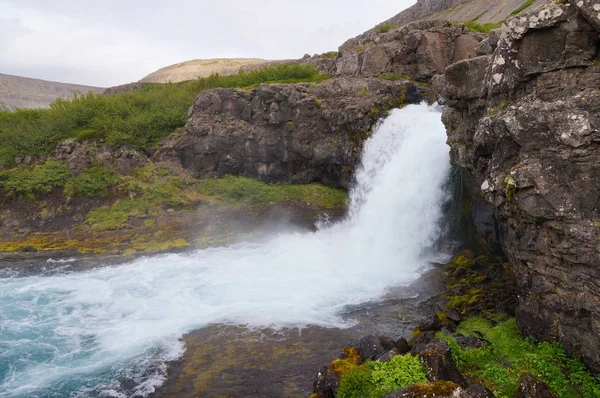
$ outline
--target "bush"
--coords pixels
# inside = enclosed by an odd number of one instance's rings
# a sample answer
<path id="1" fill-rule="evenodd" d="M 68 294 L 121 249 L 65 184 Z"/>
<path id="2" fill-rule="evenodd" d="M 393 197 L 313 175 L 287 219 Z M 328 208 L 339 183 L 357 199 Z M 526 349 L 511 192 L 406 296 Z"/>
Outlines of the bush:
<path id="1" fill-rule="evenodd" d="M 129 143 L 140 149 L 144 149 L 154 145 L 173 131 L 186 123 L 188 110 L 198 92 L 218 87 L 239 88 L 249 88 L 264 83 L 275 83 L 320 82 L 328 76 L 320 75 L 314 66 L 295 63 L 262 68 L 248 73 L 241 73 L 231 76 L 215 76 L 174 84 L 146 84 L 138 92 L 129 92 L 108 96 L 92 93 L 77 96 L 68 100 L 59 99 L 52 103 L 50 109 L 6 111 L 0 111 L 0 165 L 12 167 L 15 156 L 38 155 L 51 155 L 59 142 L 68 138 L 74 138 L 81 141 L 105 139 L 109 145 L 116 146 Z"/>
<path id="2" fill-rule="evenodd" d="M 390 31 L 398 28 L 398 26 L 390 22 L 385 22 L 378 24 L 375 29 L 379 33 L 386 33 Z"/>
<path id="3" fill-rule="evenodd" d="M 491 30 L 499 28 L 502 26 L 503 22 L 495 23 L 491 23 L 481 24 L 474 21 L 463 21 L 458 23 L 464 24 L 465 27 L 470 31 L 474 32 L 489 33 Z"/>
<path id="4" fill-rule="evenodd" d="M 494 392 L 497 397 L 514 397 L 518 381 L 523 374 L 530 373 L 544 382 L 560 397 L 578 397 L 591 398 L 600 396 L 600 382 L 590 373 L 579 359 L 570 357 L 559 343 L 540 342 L 522 338 L 514 317 L 494 325 L 486 319 L 475 317 L 461 322 L 458 332 L 467 335 L 474 335 L 489 341 L 489 346 L 473 349 L 462 349 L 452 337 L 442 334 L 437 336 L 449 343 L 453 357 L 459 368 L 466 376 L 479 380 Z"/>
<path id="5" fill-rule="evenodd" d="M 65 186 L 65 193 L 67 197 L 79 196 L 92 197 L 104 197 L 108 195 L 108 189 L 109 187 L 117 184 L 120 180 L 118 174 L 113 170 L 104 168 L 103 166 L 94 166 L 94 167 L 87 169 L 80 175 L 71 179 Z"/>
<path id="6" fill-rule="evenodd" d="M 337 393 L 339 398 L 379 398 L 384 396 L 395 390 L 414 384 L 427 382 L 427 372 L 424 366 L 420 362 L 418 357 L 408 354 L 406 355 L 397 355 L 387 362 L 378 362 L 380 361 L 368 362 L 362 366 L 356 366 L 349 370 L 341 376 L 340 383 Z"/>
<path id="7" fill-rule="evenodd" d="M 73 176 L 66 163 L 62 163 L 49 161 L 42 166 L 30 167 L 21 167 L 0 172 L 0 185 L 8 198 L 22 197 L 32 200 L 36 193 L 48 194 L 56 188 L 63 187 L 68 183 Z"/>

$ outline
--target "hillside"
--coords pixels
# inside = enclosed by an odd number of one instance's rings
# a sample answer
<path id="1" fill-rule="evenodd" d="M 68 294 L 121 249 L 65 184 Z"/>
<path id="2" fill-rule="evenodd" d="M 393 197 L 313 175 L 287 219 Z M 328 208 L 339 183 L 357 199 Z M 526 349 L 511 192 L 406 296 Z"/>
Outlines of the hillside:
<path id="1" fill-rule="evenodd" d="M 550 2 L 550 0 L 506 0 L 502 1 L 492 0 L 441 0 L 437 1 L 425 0 L 418 0 L 416 4 L 382 23 L 381 25 L 387 25 L 402 26 L 411 22 L 422 20 L 442 19 L 452 21 L 473 21 L 481 24 L 496 23 L 502 22 L 512 15 L 514 15 L 526 8 Z M 366 34 L 373 32 L 376 28 L 369 30 Z"/>
<path id="2" fill-rule="evenodd" d="M 48 108 L 51 102 L 59 98 L 71 97 L 75 93 L 86 93 L 90 91 L 97 92 L 101 92 L 105 89 L 96 87 L 55 82 L 9 75 L 0 74 L 0 109 L 9 109 L 7 110 L 23 109 Z"/>
<path id="3" fill-rule="evenodd" d="M 272 61 L 256 58 L 231 58 L 229 59 L 219 58 L 217 59 L 201 59 L 188 61 L 164 67 L 148 75 L 139 81 L 143 83 L 173 83 L 191 80 L 199 78 L 208 77 L 214 74 L 218 74 L 222 76 L 237 74 L 241 69 L 247 72 L 261 67 L 279 64 L 289 62 L 287 61 Z"/>

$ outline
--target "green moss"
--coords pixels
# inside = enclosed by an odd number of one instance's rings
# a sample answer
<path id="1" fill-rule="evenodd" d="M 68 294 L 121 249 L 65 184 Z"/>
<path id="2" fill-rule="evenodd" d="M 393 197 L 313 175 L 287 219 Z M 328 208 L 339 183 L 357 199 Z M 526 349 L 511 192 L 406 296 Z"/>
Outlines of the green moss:
<path id="1" fill-rule="evenodd" d="M 455 383 L 448 381 L 440 381 L 432 383 L 421 383 L 413 385 L 408 387 L 408 391 L 416 396 L 424 398 L 430 398 L 451 396 L 451 394 L 457 390 L 460 386 Z"/>
<path id="2" fill-rule="evenodd" d="M 361 89 L 358 93 L 359 98 L 360 97 L 364 97 L 368 95 L 369 93 L 368 89 L 366 86 L 362 88 Z"/>
<path id="3" fill-rule="evenodd" d="M 356 52 L 359 53 L 363 52 L 369 48 L 369 46 L 365 45 L 361 45 L 356 48 Z"/>
<path id="4" fill-rule="evenodd" d="M 491 108 L 488 112 L 488 116 L 495 116 L 508 107 L 509 103 L 510 103 L 508 99 L 504 99 L 506 100 L 501 101 L 498 106 Z"/>
<path id="5" fill-rule="evenodd" d="M 386 33 L 390 31 L 398 28 L 398 26 L 390 22 L 384 22 L 379 24 L 375 26 L 375 28 L 378 33 Z"/>
<path id="6" fill-rule="evenodd" d="M 470 31 L 474 32 L 489 33 L 491 30 L 499 28 L 502 26 L 503 22 L 481 24 L 474 21 L 460 21 L 456 23 L 458 23 L 462 24 Z"/>
<path id="7" fill-rule="evenodd" d="M 451 348 L 453 357 L 462 373 L 468 377 L 481 382 L 493 391 L 498 397 L 514 397 L 518 381 L 523 374 L 530 373 L 544 382 L 560 397 L 581 397 L 590 398 L 600 396 L 600 383 L 586 368 L 580 359 L 568 356 L 560 344 L 536 341 L 522 337 L 514 318 L 510 318 L 495 325 L 491 321 L 478 317 L 467 319 L 460 324 L 458 333 L 482 338 L 491 343 L 481 348 L 469 349 L 462 349 L 456 342 L 453 337 L 439 333 L 438 337 L 448 342 Z"/>
<path id="8" fill-rule="evenodd" d="M 535 0 L 526 0 L 522 5 L 513 11 L 511 12 L 510 16 L 514 16 L 517 15 L 534 4 Z"/>
<path id="9" fill-rule="evenodd" d="M 420 362 L 418 357 L 408 354 L 406 355 L 397 355 L 387 362 L 381 362 L 377 361 L 365 363 L 363 366 L 352 366 L 341 374 L 340 384 L 336 395 L 341 398 L 380 398 L 395 390 L 417 383 L 423 383 L 427 382 L 427 372 L 424 366 Z"/>
<path id="10" fill-rule="evenodd" d="M 196 190 L 203 195 L 230 202 L 248 204 L 266 204 L 290 201 L 303 202 L 313 206 L 330 209 L 340 209 L 344 207 L 347 199 L 347 192 L 317 184 L 298 185 L 280 184 L 269 184 L 243 177 L 227 176 L 219 179 L 205 179 L 197 181 Z"/>

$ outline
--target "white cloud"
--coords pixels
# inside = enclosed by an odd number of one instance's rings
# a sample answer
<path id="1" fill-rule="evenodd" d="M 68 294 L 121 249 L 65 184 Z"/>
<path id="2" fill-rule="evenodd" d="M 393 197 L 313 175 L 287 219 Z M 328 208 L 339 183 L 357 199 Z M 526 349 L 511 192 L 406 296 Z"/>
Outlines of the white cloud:
<path id="1" fill-rule="evenodd" d="M 16 1 L 0 0 L 0 7 L 3 11 L 0 21 L 0 72 L 59 81 L 104 86 L 116 85 L 134 81 L 163 66 L 191 59 L 222 57 L 258 57 L 270 59 L 299 58 L 306 53 L 319 53 L 335 49 L 347 39 L 368 29 L 377 23 L 394 15 L 414 2 L 414 0 L 348 0 L 344 1 L 290 0 L 255 0 L 251 2 L 238 0 L 202 1 L 174 0 L 105 0 L 101 2 L 68 0 L 24 0 Z"/>

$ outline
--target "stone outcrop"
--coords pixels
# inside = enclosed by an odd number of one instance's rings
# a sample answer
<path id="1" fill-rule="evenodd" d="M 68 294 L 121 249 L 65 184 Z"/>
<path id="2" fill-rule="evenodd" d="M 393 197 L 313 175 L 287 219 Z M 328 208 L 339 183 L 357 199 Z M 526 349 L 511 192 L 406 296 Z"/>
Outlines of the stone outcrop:
<path id="1" fill-rule="evenodd" d="M 366 77 L 377 76 L 387 73 L 410 75 L 412 79 L 420 81 L 427 81 L 437 74 L 443 73 L 445 67 L 460 60 L 475 57 L 478 44 L 484 38 L 483 34 L 468 31 L 462 24 L 452 24 L 445 20 L 428 21 L 416 22 L 401 28 L 394 29 L 384 33 L 374 32 L 368 35 L 351 39 L 340 46 L 337 57 L 329 60 L 323 60 L 321 56 L 307 62 L 316 64 L 322 73 L 339 76 L 359 76 Z"/>
<path id="2" fill-rule="evenodd" d="M 598 16 L 591 12 L 600 6 L 591 0 L 556 4 L 508 19 L 492 52 L 447 66 L 444 74 L 434 78 L 434 86 L 441 101 L 447 105 L 442 118 L 447 127 L 454 163 L 469 171 L 480 184 L 480 191 L 494 207 L 502 245 L 514 268 L 519 291 L 517 322 L 525 333 L 546 340 L 559 340 L 571 353 L 581 353 L 585 362 L 595 371 L 600 370 L 600 218 L 600 72 Z M 490 47 L 495 42 L 490 34 Z"/>
<path id="3" fill-rule="evenodd" d="M 162 143 L 154 158 L 163 161 L 174 160 L 197 176 L 243 175 L 265 181 L 309 182 L 318 181 L 328 185 L 347 187 L 351 180 L 364 140 L 387 110 L 409 103 L 419 102 L 430 95 L 430 88 L 407 81 L 389 81 L 370 78 L 351 79 L 337 78 L 317 85 L 305 84 L 285 84 L 263 85 L 249 91 L 230 89 L 217 89 L 199 93 L 191 110 L 185 134 L 175 133 Z"/>

